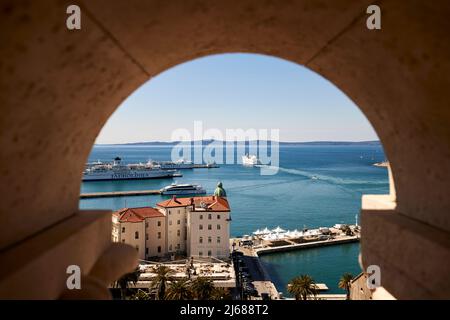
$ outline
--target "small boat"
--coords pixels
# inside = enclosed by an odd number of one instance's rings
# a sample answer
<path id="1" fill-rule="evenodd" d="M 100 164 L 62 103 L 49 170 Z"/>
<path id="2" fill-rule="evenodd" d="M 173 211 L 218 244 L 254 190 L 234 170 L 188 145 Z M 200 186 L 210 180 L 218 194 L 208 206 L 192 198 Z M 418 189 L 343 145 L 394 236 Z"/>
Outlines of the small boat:
<path id="1" fill-rule="evenodd" d="M 206 190 L 200 185 L 186 184 L 178 184 L 174 183 L 161 189 L 160 191 L 162 195 L 189 195 L 202 194 L 206 194 Z"/>
<path id="2" fill-rule="evenodd" d="M 253 166 L 260 165 L 261 163 L 259 159 L 258 159 L 256 155 L 250 155 L 246 154 L 245 156 L 242 156 L 242 162 L 244 166 Z"/>

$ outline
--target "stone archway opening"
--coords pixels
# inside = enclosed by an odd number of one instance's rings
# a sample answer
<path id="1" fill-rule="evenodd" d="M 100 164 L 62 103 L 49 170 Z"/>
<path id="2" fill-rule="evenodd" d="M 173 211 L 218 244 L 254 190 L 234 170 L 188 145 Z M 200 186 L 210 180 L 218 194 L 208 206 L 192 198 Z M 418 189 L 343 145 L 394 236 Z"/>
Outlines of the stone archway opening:
<path id="1" fill-rule="evenodd" d="M 332 108 L 321 110 L 321 121 L 311 116 L 317 123 L 316 131 L 329 129 L 323 123 L 329 124 L 335 114 L 327 115 L 326 113 L 334 109 L 350 114 L 350 109 L 359 109 L 346 96 L 330 83 L 313 72 L 290 62 L 272 57 L 250 54 L 227 54 L 210 56 L 186 62 L 166 71 L 141 86 L 133 92 L 110 118 L 97 139 L 101 143 L 131 143 L 124 146 L 98 146 L 91 154 L 87 162 L 104 161 L 108 162 L 118 155 L 124 163 L 145 163 L 148 159 L 163 161 L 171 160 L 171 149 L 177 147 L 157 149 L 157 145 L 145 144 L 144 141 L 170 141 L 173 132 L 178 129 L 188 130 L 191 138 L 200 139 L 197 134 L 192 133 L 195 120 L 205 120 L 205 126 L 201 135 L 210 129 L 215 129 L 221 133 L 223 137 L 213 137 L 223 141 L 226 135 L 226 114 L 235 114 L 233 125 L 234 130 L 238 127 L 245 133 L 259 124 L 246 117 L 245 126 L 239 127 L 242 123 L 239 119 L 243 117 L 240 107 L 235 109 L 233 103 L 240 104 L 235 100 L 249 101 L 251 96 L 258 101 L 257 92 L 265 91 L 260 84 L 254 89 L 248 86 L 251 93 L 244 94 L 246 80 L 241 83 L 238 79 L 244 78 L 247 71 L 241 70 L 236 66 L 242 65 L 242 58 L 246 61 L 245 70 L 253 70 L 257 67 L 262 69 L 269 68 L 273 71 L 262 70 L 260 76 L 260 82 L 283 81 L 283 71 L 288 90 L 315 90 L 316 95 L 299 94 L 289 99 L 297 99 L 297 103 L 284 107 L 279 105 L 287 102 L 281 98 L 280 93 L 265 94 L 270 101 L 282 100 L 279 104 L 272 107 L 277 107 L 277 113 L 291 114 L 290 118 L 296 116 L 295 130 L 299 132 L 310 130 L 303 128 L 304 123 L 301 119 L 301 114 L 306 115 L 314 104 L 318 109 L 323 102 L 317 94 L 319 86 L 321 96 L 328 95 L 336 99 Z M 277 221 L 272 221 L 270 212 L 274 209 L 267 208 L 265 212 L 268 216 L 265 220 L 266 225 L 262 225 L 260 220 L 254 216 L 252 221 L 249 217 L 258 213 L 258 209 L 251 210 L 251 204 L 257 200 L 244 196 L 251 188 L 249 184 L 254 183 L 258 186 L 265 183 L 270 187 L 271 183 L 264 179 L 259 182 L 251 181 L 244 181 L 241 177 L 239 185 L 226 173 L 222 176 L 207 177 L 196 170 L 197 176 L 189 171 L 180 171 L 184 174 L 183 178 L 151 180 L 111 182 L 102 182 L 98 183 L 86 182 L 82 184 L 81 193 L 87 193 L 107 191 L 119 191 L 141 189 L 153 189 L 158 190 L 174 181 L 181 183 L 198 183 L 197 178 L 200 174 L 202 186 L 212 193 L 218 180 L 223 181 L 230 196 L 229 200 L 232 207 L 233 222 L 231 236 L 240 236 L 265 227 L 274 228 L 279 225 L 290 230 L 306 227 L 317 227 L 318 223 L 307 216 L 302 216 L 302 212 L 312 209 L 306 205 L 301 205 L 305 198 L 297 196 L 292 191 L 280 196 L 284 199 L 298 198 L 299 205 L 295 208 L 287 205 L 284 200 L 274 201 L 283 208 L 277 215 Z M 293 177 L 314 183 L 326 183 L 330 187 L 338 184 L 337 188 L 345 189 L 335 200 L 335 210 L 337 214 L 334 219 L 322 219 L 322 226 L 332 226 L 337 223 L 355 223 L 355 215 L 359 215 L 361 198 L 353 194 L 363 192 L 344 184 L 348 181 L 356 185 L 359 181 L 351 181 L 347 178 L 330 176 L 322 171 L 322 175 L 316 171 L 301 166 L 302 158 L 297 158 L 298 166 L 280 158 L 280 175 L 292 175 L 283 178 L 271 187 L 273 192 L 278 192 L 277 187 L 287 185 L 294 189 L 301 190 L 303 186 L 295 184 Z M 80 204 L 80 209 L 100 209 L 117 210 L 125 208 L 154 206 L 168 197 L 158 196 L 81 199 Z M 228 60 L 231 61 L 226 64 L 228 70 L 233 70 L 234 80 L 234 88 L 221 81 L 222 87 L 215 86 L 210 84 L 218 81 L 217 68 Z M 352 155 L 356 162 L 364 161 L 366 167 L 370 168 L 375 162 L 387 159 L 382 155 L 375 160 L 373 155 L 383 149 L 372 151 L 372 160 L 365 149 L 361 149 L 366 159 L 362 160 L 362 154 L 356 153 Z M 145 253 L 142 241 L 131 239 L 130 244 L 139 248 L 142 260 L 153 260 Z M 282 213 L 297 211 L 297 224 L 283 225 L 284 221 L 293 218 L 288 215 L 284 217 Z M 237 168 L 242 167 L 236 163 L 226 163 L 225 149 L 223 154 L 213 159 L 220 165 L 233 165 Z M 300 78 L 305 78 L 305 83 L 312 82 L 317 86 L 302 87 L 303 83 L 299 81 L 293 86 L 292 81 L 293 73 Z M 266 114 L 266 119 L 278 124 L 282 122 L 274 113 Z M 214 117 L 208 117 L 204 104 L 214 105 Z M 336 135 L 320 138 L 310 138 L 310 141 L 325 140 L 339 140 Z M 368 197 L 372 203 L 381 203 L 380 198 L 388 198 L 388 190 L 385 196 Z M 340 197 L 351 198 L 352 205 L 344 208 Z M 283 117 L 284 127 L 280 127 L 282 137 L 285 130 L 292 129 Z M 188 154 L 181 155 L 185 160 L 195 160 L 191 149 Z M 258 110 L 251 104 L 246 106 L 249 113 L 257 114 Z M 330 281 L 329 285 L 335 288 L 339 276 L 334 275 Z M 226 93 L 232 93 L 238 96 L 237 100 L 226 99 Z M 341 135 L 340 141 L 352 140 L 348 135 L 352 128 L 347 128 L 347 138 Z M 191 88 L 188 84 L 197 81 L 202 90 L 195 87 Z M 385 170 L 373 167 L 372 172 L 385 174 Z M 249 228 L 244 228 L 241 219 L 254 225 Z M 356 254 L 348 259 L 353 260 L 355 267 L 359 262 Z M 214 92 L 225 91 L 224 95 L 218 94 L 208 94 L 203 90 Z M 197 72 L 204 74 L 211 73 L 207 76 L 192 77 Z M 306 100 L 312 104 L 308 109 L 301 100 Z M 262 192 L 261 199 L 270 198 L 271 194 L 266 194 Z M 179 129 L 180 121 L 172 121 L 172 118 L 184 118 Z M 296 106 L 303 111 L 295 113 L 291 110 Z M 150 248 L 148 252 L 153 255 L 156 251 L 156 244 L 154 249 Z M 364 126 L 366 120 L 362 114 L 360 123 Z M 154 124 L 160 121 L 164 122 L 164 128 Z M 320 195 L 325 199 L 330 198 L 329 194 L 324 193 Z M 272 91 L 280 92 L 273 82 Z M 230 78 L 229 73 L 222 73 L 221 77 Z M 209 96 L 209 101 L 205 102 L 201 95 Z M 205 159 L 200 159 L 203 164 L 211 161 Z M 283 70 L 277 72 L 273 65 L 276 61 L 276 68 Z M 353 273 L 360 272 L 355 268 L 350 269 Z M 284 292 L 285 285 L 280 285 L 280 290 Z M 338 121 L 346 123 L 345 116 Z M 239 139 L 252 139 L 248 135 Z M 240 160 L 240 156 L 233 156 L 234 160 Z M 320 213 L 320 209 L 316 209 L 310 212 Z M 341 211 L 348 212 L 347 216 L 343 216 Z M 182 88 L 180 79 L 186 82 Z M 217 103 L 222 99 L 226 100 L 226 103 Z M 343 267 L 339 272 L 343 273 L 347 270 Z M 157 130 L 166 130 L 163 135 Z M 173 95 L 178 98 L 174 99 L 167 98 Z M 386 175 L 385 181 L 387 186 L 389 182 Z M 321 176 L 319 181 L 310 179 L 318 179 L 316 175 Z M 341 185 L 335 181 L 344 180 Z M 320 102 L 310 102 L 314 98 Z M 186 96 L 189 87 L 192 91 Z M 343 124 L 340 131 L 346 130 Z M 209 136 L 200 137 L 207 140 Z M 357 172 L 349 172 L 349 174 L 357 174 Z M 256 62 L 251 63 L 252 57 Z M 180 105 L 176 106 L 175 99 Z M 183 109 L 190 109 L 187 113 Z M 135 146 L 131 142 L 138 142 Z M 274 129 L 274 126 L 266 129 Z M 306 157 L 312 156 L 307 153 Z M 268 122 L 261 120 L 264 124 Z M 207 171 L 217 171 L 213 169 Z M 359 180 L 359 176 L 354 179 Z M 242 91 L 237 90 L 241 87 Z"/>

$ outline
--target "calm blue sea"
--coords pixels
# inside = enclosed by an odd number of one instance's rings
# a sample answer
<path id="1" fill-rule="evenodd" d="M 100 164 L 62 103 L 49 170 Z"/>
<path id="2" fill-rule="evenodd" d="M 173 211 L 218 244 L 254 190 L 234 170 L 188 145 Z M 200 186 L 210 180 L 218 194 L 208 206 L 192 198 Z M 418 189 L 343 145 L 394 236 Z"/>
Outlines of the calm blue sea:
<path id="1" fill-rule="evenodd" d="M 309 227 L 331 226 L 337 223 L 355 223 L 355 216 L 359 215 L 362 194 L 379 194 L 388 193 L 389 189 L 387 169 L 372 166 L 373 163 L 386 160 L 381 145 L 310 145 L 280 146 L 280 171 L 274 176 L 261 176 L 259 168 L 250 168 L 239 165 L 223 165 L 219 168 L 205 169 L 183 170 L 183 177 L 175 178 L 178 183 L 195 183 L 203 185 L 209 193 L 213 192 L 218 181 L 222 181 L 227 192 L 232 211 L 232 219 L 231 232 L 232 236 L 250 234 L 258 228 L 273 228 L 280 226 L 285 229 Z M 295 252 L 274 254 L 262 256 L 262 260 L 272 277 L 279 291 L 286 293 L 286 285 L 292 277 L 304 273 L 311 275 L 319 283 L 326 283 L 330 289 L 328 293 L 343 293 L 336 285 L 343 272 L 350 272 L 356 275 L 360 270 L 358 263 L 359 244 L 349 244 L 340 246 L 309 249 Z M 94 146 L 88 161 L 110 161 L 119 155 L 126 163 L 145 162 L 150 159 L 157 160 L 170 160 L 171 146 L 136 146 L 128 145 Z M 172 179 L 153 180 L 86 182 L 82 184 L 81 192 L 158 189 L 172 183 Z M 80 209 L 117 209 L 136 206 L 151 206 L 168 197 L 161 196 L 132 197 L 89 199 L 80 200 Z M 314 175 L 317 179 L 311 179 Z"/>

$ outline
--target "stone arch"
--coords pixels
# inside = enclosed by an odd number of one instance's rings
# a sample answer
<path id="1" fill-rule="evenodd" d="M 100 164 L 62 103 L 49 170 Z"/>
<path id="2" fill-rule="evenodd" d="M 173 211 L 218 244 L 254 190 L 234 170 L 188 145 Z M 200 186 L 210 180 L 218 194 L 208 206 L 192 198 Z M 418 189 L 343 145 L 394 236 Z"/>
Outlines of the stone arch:
<path id="1" fill-rule="evenodd" d="M 450 136 L 448 101 L 450 97 L 449 20 L 450 4 L 444 0 L 431 3 L 417 0 L 408 2 L 382 1 L 382 30 L 370 31 L 365 27 L 366 9 L 370 1 L 362 0 L 262 2 L 196 1 L 82 1 L 82 28 L 75 31 L 66 30 L 64 18 L 69 1 L 39 2 L 9 0 L 2 3 L 0 14 L 0 73 L 0 95 L 1 101 L 0 136 L 3 210 L 0 215 L 6 226 L 0 236 L 0 246 L 3 257 L 18 257 L 20 251 L 35 246 L 37 238 L 46 243 L 36 253 L 36 266 L 43 255 L 62 255 L 61 263 L 70 260 L 64 250 L 58 251 L 63 243 L 70 243 L 68 235 L 50 233 L 65 224 L 64 230 L 72 237 L 80 237 L 79 248 L 90 247 L 88 251 L 77 249 L 70 255 L 89 271 L 109 245 L 107 225 L 110 221 L 100 212 L 96 220 L 78 211 L 79 186 L 83 165 L 97 134 L 109 116 L 122 101 L 143 82 L 172 66 L 205 55 L 230 52 L 253 52 L 276 56 L 304 65 L 327 78 L 356 102 L 375 128 L 389 157 L 396 180 L 397 207 L 391 197 L 365 198 L 363 205 L 362 261 L 364 265 L 381 264 L 387 289 L 397 297 L 449 297 L 450 285 L 445 269 L 432 261 L 449 260 L 450 200 L 448 196 L 450 155 L 448 151 Z M 10 275 L 19 265 L 11 264 L 0 284 L 0 296 L 8 296 L 7 288 L 19 288 L 22 282 Z M 48 294 L 39 297 L 56 297 L 63 287 L 62 276 L 52 283 Z M 94 237 L 95 241 L 86 241 L 91 230 L 103 230 Z M 421 275 L 421 283 L 417 283 L 417 275 Z"/>

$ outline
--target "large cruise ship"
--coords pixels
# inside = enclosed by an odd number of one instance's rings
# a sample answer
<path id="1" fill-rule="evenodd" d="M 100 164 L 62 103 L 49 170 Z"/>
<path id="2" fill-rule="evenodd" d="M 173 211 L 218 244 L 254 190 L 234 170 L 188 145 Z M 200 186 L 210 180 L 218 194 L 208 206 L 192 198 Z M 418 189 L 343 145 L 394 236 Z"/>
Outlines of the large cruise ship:
<path id="1" fill-rule="evenodd" d="M 206 194 L 206 190 L 201 186 L 200 185 L 184 184 L 172 184 L 170 185 L 165 187 L 160 190 L 161 194 L 164 195 L 187 195 L 202 194 Z"/>
<path id="2" fill-rule="evenodd" d="M 183 176 L 175 170 L 162 170 L 161 168 L 150 166 L 152 165 L 142 163 L 125 165 L 121 163 L 121 158 L 117 157 L 112 163 L 107 163 L 99 162 L 87 164 L 86 168 L 83 173 L 82 181 L 118 180 L 145 179 L 156 179 L 178 177 Z"/>

